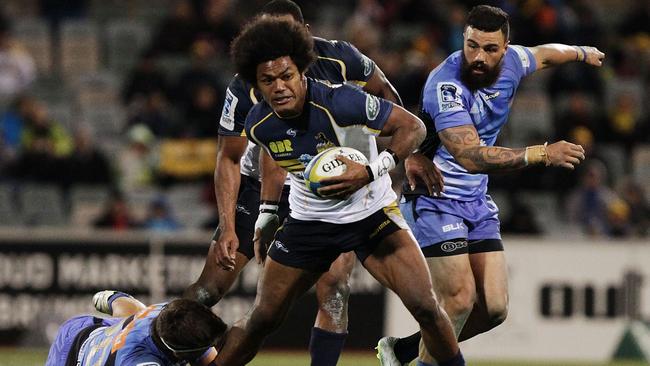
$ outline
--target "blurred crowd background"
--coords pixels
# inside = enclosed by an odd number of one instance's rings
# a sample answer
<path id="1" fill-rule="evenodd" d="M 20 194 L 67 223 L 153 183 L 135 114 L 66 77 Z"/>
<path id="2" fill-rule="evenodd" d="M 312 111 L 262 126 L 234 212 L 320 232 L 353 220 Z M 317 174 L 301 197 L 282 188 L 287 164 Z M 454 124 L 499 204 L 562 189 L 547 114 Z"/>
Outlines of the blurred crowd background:
<path id="1" fill-rule="evenodd" d="M 229 44 L 243 23 L 257 12 L 266 0 L 2 0 L 0 8 L 0 227 L 54 226 L 72 229 L 95 228 L 114 230 L 145 229 L 165 231 L 215 229 L 217 219 L 212 180 L 216 151 L 217 128 L 226 86 L 234 73 L 228 59 Z M 604 67 L 598 69 L 575 63 L 537 73 L 520 86 L 509 121 L 497 144 L 518 147 L 563 139 L 584 145 L 588 158 L 576 171 L 536 168 L 491 178 L 490 191 L 501 209 L 502 232 L 534 235 L 563 236 L 647 237 L 650 220 L 650 113 L 650 0 L 503 0 L 499 1 L 405 0 L 334 0 L 325 2 L 299 1 L 314 36 L 350 41 L 379 65 L 400 92 L 406 106 L 414 112 L 427 74 L 451 53 L 461 48 L 465 13 L 478 2 L 500 6 L 511 15 L 511 43 L 529 46 L 553 42 L 596 46 L 608 55 Z"/>

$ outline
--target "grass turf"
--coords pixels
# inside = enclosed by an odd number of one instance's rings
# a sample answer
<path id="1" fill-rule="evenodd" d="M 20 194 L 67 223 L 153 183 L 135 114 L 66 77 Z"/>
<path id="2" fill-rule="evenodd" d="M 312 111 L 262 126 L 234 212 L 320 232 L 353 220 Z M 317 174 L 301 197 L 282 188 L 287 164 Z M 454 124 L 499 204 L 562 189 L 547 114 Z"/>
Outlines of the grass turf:
<path id="1" fill-rule="evenodd" d="M 42 366 L 47 356 L 47 350 L 42 349 L 6 348 L 0 348 L 0 366 Z M 300 352 L 283 352 L 276 351 L 260 353 L 249 365 L 254 366 L 302 366 L 309 365 L 309 354 Z M 648 366 L 650 364 L 642 362 L 614 362 L 601 364 L 587 363 L 524 361 L 516 362 L 512 361 L 508 362 L 492 361 L 474 361 L 470 359 L 467 365 L 474 366 Z M 338 365 L 341 366 L 378 366 L 379 363 L 374 354 L 369 353 L 347 352 L 342 357 Z"/>

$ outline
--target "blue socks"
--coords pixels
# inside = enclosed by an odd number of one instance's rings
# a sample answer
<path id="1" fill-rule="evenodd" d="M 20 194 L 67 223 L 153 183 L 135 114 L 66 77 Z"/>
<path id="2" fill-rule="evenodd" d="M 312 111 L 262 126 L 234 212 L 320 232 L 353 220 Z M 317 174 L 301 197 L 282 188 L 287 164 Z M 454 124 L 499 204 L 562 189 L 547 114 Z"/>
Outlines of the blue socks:
<path id="1" fill-rule="evenodd" d="M 453 358 L 444 362 L 439 362 L 439 366 L 465 366 L 465 361 L 463 357 L 461 352 L 459 351 Z"/>
<path id="2" fill-rule="evenodd" d="M 313 326 L 309 347 L 311 358 L 311 366 L 335 366 L 337 363 L 343 348 L 347 334 L 348 333 L 334 333 Z"/>
<path id="3" fill-rule="evenodd" d="M 453 358 L 444 362 L 441 362 L 437 364 L 440 366 L 465 366 L 466 364 L 461 352 L 459 351 Z M 417 362 L 417 366 L 432 366 L 434 365 L 430 364 L 418 360 Z"/>

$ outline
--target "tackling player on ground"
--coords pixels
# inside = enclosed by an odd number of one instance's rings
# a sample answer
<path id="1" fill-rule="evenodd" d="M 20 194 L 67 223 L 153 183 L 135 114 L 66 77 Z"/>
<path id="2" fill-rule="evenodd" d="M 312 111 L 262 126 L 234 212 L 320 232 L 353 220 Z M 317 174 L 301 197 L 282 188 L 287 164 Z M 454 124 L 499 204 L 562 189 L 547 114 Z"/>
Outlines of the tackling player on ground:
<path id="1" fill-rule="evenodd" d="M 407 173 L 433 169 L 432 160 L 444 175 L 445 191 L 435 198 L 420 190 L 405 193 L 406 201 L 401 208 L 427 260 L 435 291 L 453 323 L 459 342 L 496 327 L 506 319 L 508 302 L 507 275 L 497 207 L 487 193 L 488 172 L 506 172 L 540 164 L 571 169 L 585 158 L 583 147 L 565 141 L 522 148 L 494 147 L 500 129 L 506 123 L 515 93 L 521 80 L 535 71 L 569 62 L 581 62 L 601 67 L 604 54 L 592 47 L 549 44 L 532 47 L 510 45 L 508 15 L 499 8 L 482 5 L 470 10 L 465 29 L 463 50 L 455 52 L 430 73 L 422 94 L 421 113 L 429 132 L 419 154 L 415 154 L 405 162 Z M 415 358 L 414 345 L 420 340 L 417 334 L 401 340 L 391 337 L 382 338 L 378 344 L 379 356 L 383 365 L 401 365 Z M 435 359 L 421 347 L 419 365 L 435 365 Z"/>
<path id="2" fill-rule="evenodd" d="M 175 366 L 188 363 L 194 366 L 213 366 L 217 352 L 214 346 L 221 342 L 227 327 L 225 323 L 204 305 L 192 300 L 180 299 L 147 307 L 137 300 L 125 293 L 114 291 L 101 291 L 93 297 L 95 309 L 113 317 L 101 318 L 89 315 L 74 317 L 62 324 L 50 349 L 45 366 Z"/>

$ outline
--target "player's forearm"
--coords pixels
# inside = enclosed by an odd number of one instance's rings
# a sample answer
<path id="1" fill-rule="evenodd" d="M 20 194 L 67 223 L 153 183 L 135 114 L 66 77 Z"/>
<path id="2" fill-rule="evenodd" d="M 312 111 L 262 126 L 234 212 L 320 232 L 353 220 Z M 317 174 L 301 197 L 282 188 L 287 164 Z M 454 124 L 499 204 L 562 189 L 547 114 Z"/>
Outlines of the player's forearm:
<path id="1" fill-rule="evenodd" d="M 526 149 L 515 149 L 500 147 L 473 146 L 464 148 L 455 155 L 455 159 L 470 173 L 479 173 L 506 172 L 521 169 L 527 166 L 526 157 Z"/>
<path id="2" fill-rule="evenodd" d="M 473 125 L 463 125 L 441 130 L 438 134 L 444 146 L 460 165 L 464 167 L 468 172 L 473 173 L 503 172 L 521 169 L 527 165 L 526 154 L 526 149 L 514 149 L 502 147 L 488 146 L 482 146 L 478 133 Z"/>
<path id="3" fill-rule="evenodd" d="M 126 317 L 137 313 L 143 310 L 147 307 L 138 300 L 134 298 L 130 297 L 121 297 L 114 300 L 112 304 L 112 310 L 113 308 L 112 316 L 117 317 Z"/>
<path id="4" fill-rule="evenodd" d="M 239 161 L 234 161 L 230 159 L 221 159 L 219 157 L 215 170 L 214 177 L 215 195 L 218 206 L 219 224 L 222 230 L 235 230 L 235 211 L 238 193 L 241 182 L 240 167 Z"/>
<path id="5" fill-rule="evenodd" d="M 424 140 L 426 136 L 426 128 L 423 122 L 418 118 L 401 107 L 394 106 L 390 119 L 396 118 L 403 122 L 393 124 L 394 128 L 388 133 L 382 130 L 382 135 L 387 135 L 391 137 L 388 148 L 396 154 L 400 161 L 404 161 L 413 151 L 417 149 Z"/>
<path id="6" fill-rule="evenodd" d="M 276 164 L 270 156 L 264 151 L 260 151 L 260 158 L 261 182 L 260 201 L 268 201 L 279 202 L 282 194 L 287 172 Z"/>
<path id="7" fill-rule="evenodd" d="M 535 56 L 538 63 L 538 69 L 540 69 L 548 67 L 576 61 L 584 61 L 586 58 L 586 51 L 582 48 L 578 46 L 573 46 L 562 44 L 554 43 L 552 44 L 546 44 L 532 47 L 531 50 Z"/>

